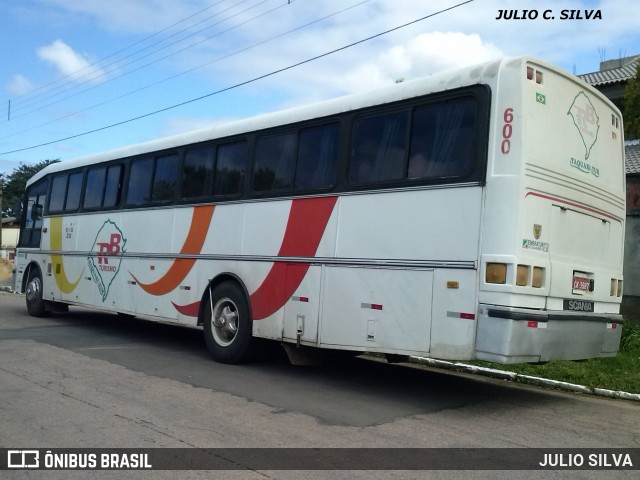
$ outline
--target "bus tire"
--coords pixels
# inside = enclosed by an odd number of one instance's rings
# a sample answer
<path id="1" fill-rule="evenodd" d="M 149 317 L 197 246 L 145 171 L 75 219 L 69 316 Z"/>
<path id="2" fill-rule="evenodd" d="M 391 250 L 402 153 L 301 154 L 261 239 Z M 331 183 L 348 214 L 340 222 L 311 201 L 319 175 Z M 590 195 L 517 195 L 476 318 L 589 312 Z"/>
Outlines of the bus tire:
<path id="1" fill-rule="evenodd" d="M 249 311 L 249 305 L 245 293 L 236 282 L 226 281 L 214 287 L 211 291 L 211 296 L 205 293 L 205 303 L 203 324 L 205 344 L 216 361 L 229 364 L 242 363 L 252 358 L 254 351 L 254 340 L 252 334 L 252 323 Z"/>
<path id="2" fill-rule="evenodd" d="M 32 268 L 29 274 L 25 293 L 27 310 L 31 316 L 38 317 L 47 316 L 49 313 L 45 307 L 45 302 L 43 299 L 43 286 L 42 277 L 39 268 Z"/>

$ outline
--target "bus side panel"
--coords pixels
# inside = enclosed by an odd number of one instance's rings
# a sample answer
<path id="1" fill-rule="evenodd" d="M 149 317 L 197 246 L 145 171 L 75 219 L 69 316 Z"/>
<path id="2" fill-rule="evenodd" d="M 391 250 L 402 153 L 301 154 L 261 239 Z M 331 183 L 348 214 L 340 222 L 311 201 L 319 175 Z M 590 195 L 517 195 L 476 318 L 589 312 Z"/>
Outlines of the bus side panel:
<path id="1" fill-rule="evenodd" d="M 300 285 L 286 304 L 284 311 L 283 339 L 291 341 L 297 341 L 299 335 L 300 343 L 316 347 L 318 338 L 318 327 L 321 289 L 322 267 L 317 265 L 309 267 Z M 302 264 L 287 264 L 287 282 L 297 279 L 306 270 L 306 266 Z"/>
<path id="2" fill-rule="evenodd" d="M 433 278 L 433 270 L 415 270 L 349 267 L 332 267 L 328 266 L 325 271 L 322 306 L 321 335 L 321 346 L 331 347 L 340 346 L 361 350 L 419 354 L 428 352 L 431 323 L 431 309 Z"/>
<path id="3" fill-rule="evenodd" d="M 347 258 L 396 259 L 426 261 L 477 261 L 482 199 L 482 188 L 478 186 L 375 194 L 346 196 L 341 198 L 336 257 Z"/>
<path id="4" fill-rule="evenodd" d="M 434 276 L 430 356 L 442 359 L 459 360 L 475 358 L 475 347 L 476 327 L 478 318 L 476 294 L 477 270 L 436 269 Z"/>

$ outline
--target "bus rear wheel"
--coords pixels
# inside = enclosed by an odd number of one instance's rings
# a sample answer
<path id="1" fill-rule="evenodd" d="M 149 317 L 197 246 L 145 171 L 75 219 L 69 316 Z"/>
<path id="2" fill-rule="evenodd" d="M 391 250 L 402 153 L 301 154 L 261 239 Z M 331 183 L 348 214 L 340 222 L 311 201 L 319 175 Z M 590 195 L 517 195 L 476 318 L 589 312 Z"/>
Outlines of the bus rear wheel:
<path id="1" fill-rule="evenodd" d="M 210 292 L 210 296 L 206 296 L 203 324 L 205 342 L 208 349 L 212 354 L 215 360 L 222 363 L 241 363 L 251 359 L 254 349 L 252 333 L 252 323 L 250 318 L 248 302 L 244 292 L 238 284 L 228 281 L 215 286 Z"/>
<path id="2" fill-rule="evenodd" d="M 25 295 L 26 297 L 26 303 L 27 309 L 30 315 L 36 317 L 41 317 L 46 316 L 48 312 L 45 307 L 45 302 L 43 299 L 43 288 L 42 277 L 39 270 L 37 268 L 33 268 L 30 272 L 28 277 Z"/>

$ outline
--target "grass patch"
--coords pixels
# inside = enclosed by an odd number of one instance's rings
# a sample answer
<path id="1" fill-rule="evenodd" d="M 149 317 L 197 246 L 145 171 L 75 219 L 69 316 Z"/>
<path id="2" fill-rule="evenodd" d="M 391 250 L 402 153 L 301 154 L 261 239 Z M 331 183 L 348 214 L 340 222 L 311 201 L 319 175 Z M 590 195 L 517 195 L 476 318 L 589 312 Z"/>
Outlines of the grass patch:
<path id="1" fill-rule="evenodd" d="M 625 323 L 623 327 L 620 349 L 616 357 L 593 359 L 582 361 L 555 361 L 540 365 L 523 364 L 509 365 L 498 365 L 491 363 L 479 361 L 472 363 L 477 365 L 509 371 L 517 373 L 583 385 L 592 388 L 601 388 L 625 391 L 631 393 L 640 393 L 640 325 Z"/>

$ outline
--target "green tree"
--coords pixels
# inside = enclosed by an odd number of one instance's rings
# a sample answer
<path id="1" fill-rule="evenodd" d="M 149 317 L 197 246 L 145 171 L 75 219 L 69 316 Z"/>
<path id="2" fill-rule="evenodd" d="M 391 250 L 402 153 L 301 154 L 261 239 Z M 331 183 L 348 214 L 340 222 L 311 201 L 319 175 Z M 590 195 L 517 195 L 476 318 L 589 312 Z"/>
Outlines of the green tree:
<path id="1" fill-rule="evenodd" d="M 625 138 L 628 140 L 636 139 L 640 138 L 640 61 L 637 65 L 636 75 L 628 81 L 625 89 L 624 102 L 624 122 Z"/>
<path id="2" fill-rule="evenodd" d="M 0 175 L 0 180 L 3 192 L 1 210 L 3 217 L 12 216 L 14 206 L 17 202 L 22 200 L 27 181 L 34 175 L 50 164 L 59 162 L 59 160 L 44 160 L 32 165 L 21 163 L 9 175 Z"/>

